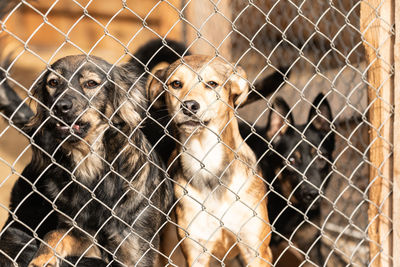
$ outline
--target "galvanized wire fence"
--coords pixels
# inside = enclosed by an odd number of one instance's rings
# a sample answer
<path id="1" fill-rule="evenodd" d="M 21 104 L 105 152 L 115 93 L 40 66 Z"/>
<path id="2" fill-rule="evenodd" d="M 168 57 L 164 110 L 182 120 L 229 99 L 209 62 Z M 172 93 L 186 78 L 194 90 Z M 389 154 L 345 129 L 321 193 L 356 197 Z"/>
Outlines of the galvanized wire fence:
<path id="1" fill-rule="evenodd" d="M 392 218 L 383 207 L 392 195 L 392 180 L 381 169 L 391 161 L 393 140 L 387 139 L 382 129 L 393 120 L 394 106 L 381 96 L 382 85 L 375 89 L 367 75 L 376 60 L 393 69 L 381 56 L 380 47 L 376 51 L 376 59 L 368 61 L 363 47 L 370 45 L 365 38 L 366 30 L 360 30 L 360 6 L 369 4 L 354 0 L 326 1 L 185 1 L 117 1 L 0 1 L 0 39 L 4 59 L 0 71 L 0 108 L 1 112 L 0 151 L 0 183 L 1 199 L 0 264 L 7 266 L 26 266 L 41 253 L 40 244 L 55 254 L 56 266 L 119 266 L 204 265 L 209 257 L 211 265 L 246 266 L 375 266 L 380 256 L 391 260 L 392 255 L 383 243 L 376 243 L 370 232 L 377 218 L 383 217 L 389 222 L 385 233 L 380 232 L 381 242 L 391 239 Z M 179 68 L 162 76 L 148 62 L 158 56 L 149 55 L 133 69 L 124 63 L 141 59 L 135 51 L 150 39 L 159 39 L 169 51 L 176 49 L 167 38 L 185 40 L 186 49 L 171 53 L 176 56 L 208 52 L 204 70 L 184 58 L 178 66 L 186 70 L 182 83 L 191 85 L 183 95 L 173 79 Z M 259 99 L 247 105 L 244 97 L 236 104 L 224 93 L 237 77 L 249 87 L 248 99 Z M 62 100 L 72 91 L 73 101 L 84 101 L 84 106 L 72 120 L 64 118 Z M 176 122 L 182 114 L 198 120 L 185 140 Z M 380 204 L 371 199 L 371 188 L 382 179 L 389 185 L 389 193 L 382 196 Z M 213 85 L 206 74 L 219 61 L 229 73 Z M 368 156 L 378 141 L 389 147 L 389 152 L 380 163 Z M 377 125 L 371 119 L 375 102 L 381 102 L 388 115 Z M 393 28 L 388 19 L 377 15 L 372 21 L 378 20 L 391 29 L 382 39 L 382 46 L 393 38 Z M 66 61 L 60 66 L 52 65 L 57 59 L 72 54 L 84 54 L 80 62 Z M 87 86 L 73 82 L 82 78 L 88 65 L 97 75 L 84 82 L 96 82 Z M 226 124 L 216 129 L 212 123 L 220 115 L 214 108 L 218 104 L 226 116 Z M 30 109 L 44 115 L 34 129 L 25 126 L 32 115 Z M 47 97 L 39 96 L 35 90 L 42 81 L 47 83 Z M 55 241 L 48 236 L 50 230 L 65 229 L 65 220 L 68 226 Z M 195 169 L 183 183 L 185 156 L 188 165 Z M 253 179 L 263 184 L 251 189 L 261 192 L 255 197 L 248 192 Z M 241 230 L 255 227 L 261 222 L 265 230 L 262 234 Z M 263 244 L 268 244 L 274 257 L 270 258 L 261 253 Z M 248 180 L 240 180 L 234 173 L 248 169 Z M 268 197 L 268 217 L 263 217 L 260 208 Z M 72 236 L 67 246 L 85 248 L 69 253 L 63 241 Z M 154 97 L 152 82 L 161 84 L 161 94 Z M 58 176 L 68 179 L 61 187 L 51 179 Z M 56 89 L 63 81 L 67 84 L 65 92 L 57 95 Z M 86 127 L 93 129 L 90 142 L 82 133 Z M 97 214 L 101 214 L 89 220 L 80 219 L 80 214 Z M 81 144 L 86 148 L 77 155 L 70 153 Z M 67 167 L 63 154 L 76 160 Z M 139 188 L 134 179 L 146 180 L 146 186 Z M 230 127 L 239 123 L 241 138 Z M 207 139 L 199 137 L 198 131 L 205 131 L 211 136 Z M 258 236 L 257 242 L 251 243 L 245 234 Z M 56 127 L 63 127 L 62 134 L 51 135 Z M 254 152 L 241 152 L 246 142 Z M 113 94 L 104 95 L 111 84 L 115 86 Z M 144 132 L 151 145 L 136 135 Z M 49 86 L 51 73 L 58 84 Z M 135 156 L 130 160 L 124 153 L 131 150 Z M 388 83 L 394 74 L 392 70 L 384 80 Z M 116 144 L 99 148 L 103 141 Z M 193 190 L 189 185 L 198 183 L 200 190 Z M 123 169 L 136 165 L 132 174 Z M 199 86 L 214 91 L 200 93 Z M 90 121 L 92 125 L 80 124 L 82 118 Z M 269 77 L 276 77 L 268 83 L 259 83 Z M 198 140 L 199 145 L 193 147 L 190 140 Z M 82 177 L 95 180 L 90 185 Z M 27 181 L 18 187 L 14 181 Z M 93 57 L 106 58 L 107 64 Z M 370 247 L 378 247 L 378 253 L 371 251 Z M 118 107 L 115 94 L 121 96 Z M 93 92 L 87 91 L 88 87 L 98 88 Z M 78 209 L 72 214 L 69 205 Z M 219 244 L 217 235 L 223 235 Z"/>

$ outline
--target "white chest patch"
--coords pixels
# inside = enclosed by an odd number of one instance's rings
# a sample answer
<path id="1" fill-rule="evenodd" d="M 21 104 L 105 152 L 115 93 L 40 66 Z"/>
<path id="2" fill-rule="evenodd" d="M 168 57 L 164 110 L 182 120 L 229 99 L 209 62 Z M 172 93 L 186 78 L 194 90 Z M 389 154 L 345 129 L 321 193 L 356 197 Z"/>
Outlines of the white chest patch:
<path id="1" fill-rule="evenodd" d="M 210 176 L 218 175 L 221 170 L 224 154 L 224 149 L 222 144 L 218 140 L 218 136 L 206 129 L 202 134 L 202 138 L 192 137 L 186 145 L 185 144 L 186 150 L 182 155 L 181 160 L 182 165 L 185 171 L 197 176 L 198 175 L 205 177 Z"/>

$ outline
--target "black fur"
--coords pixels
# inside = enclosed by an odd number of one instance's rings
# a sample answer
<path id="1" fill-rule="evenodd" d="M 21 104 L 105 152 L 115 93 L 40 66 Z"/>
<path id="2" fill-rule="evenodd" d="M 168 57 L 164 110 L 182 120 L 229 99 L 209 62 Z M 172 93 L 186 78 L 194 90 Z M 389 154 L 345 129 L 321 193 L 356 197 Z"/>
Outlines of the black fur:
<path id="1" fill-rule="evenodd" d="M 4 253 L 18 262 L 19 266 L 25 266 L 32 258 L 39 243 L 34 238 L 31 246 L 15 259 L 21 245 L 25 245 L 23 240 L 32 239 L 34 231 L 41 240 L 49 232 L 57 228 L 71 226 L 71 221 L 53 210 L 53 206 L 57 205 L 57 211 L 72 217 L 80 213 L 76 218 L 77 224 L 85 230 L 91 232 L 98 229 L 107 221 L 107 223 L 96 237 L 99 243 L 111 247 L 115 247 L 110 240 L 110 235 L 118 234 L 127 227 L 116 219 L 106 221 L 112 216 L 107 207 L 121 206 L 127 198 L 122 196 L 126 191 L 127 183 L 120 176 L 132 179 L 132 175 L 139 172 L 138 177 L 146 180 L 146 191 L 141 193 L 148 197 L 158 187 L 151 199 L 153 205 L 162 211 L 166 212 L 173 196 L 167 179 L 160 185 L 164 177 L 159 167 L 163 165 L 154 153 L 147 154 L 152 148 L 141 131 L 133 128 L 137 125 L 127 125 L 123 118 L 117 114 L 112 119 L 116 128 L 108 128 L 102 139 L 106 153 L 105 158 L 107 162 L 102 164 L 103 171 L 92 182 L 84 183 L 84 187 L 76 182 L 71 183 L 71 172 L 76 164 L 70 157 L 65 149 L 58 147 L 65 137 L 73 148 L 75 142 L 79 142 L 85 136 L 66 134 L 57 130 L 56 122 L 72 125 L 71 121 L 78 118 L 60 117 L 44 122 L 49 115 L 44 107 L 38 106 L 38 113 L 33 120 L 34 125 L 29 128 L 28 133 L 34 139 L 33 156 L 31 162 L 25 169 L 12 190 L 10 210 L 17 216 L 17 220 L 10 215 L 0 235 L 0 248 L 15 240 L 15 249 L 11 252 L 7 250 L 0 251 L 0 266 L 11 266 L 12 262 Z M 108 93 L 102 98 L 111 101 L 115 98 L 114 83 L 120 83 L 124 87 L 135 83 L 137 87 L 130 90 L 142 89 L 147 77 L 142 65 L 133 59 L 123 67 L 115 67 L 111 71 L 111 65 L 98 58 L 92 58 L 102 71 L 111 72 L 113 82 L 107 82 L 103 89 Z M 155 208 L 148 208 L 145 214 L 141 215 L 140 225 L 135 224 L 132 228 L 149 240 L 154 236 L 153 245 L 158 247 L 158 238 L 155 234 L 165 217 Z M 132 224 L 137 214 L 149 205 L 148 201 L 137 195 L 128 198 L 129 202 L 116 213 L 128 224 Z M 127 143 L 126 135 L 132 134 L 132 141 L 142 152 L 135 150 L 140 156 L 135 166 L 128 166 L 125 158 L 133 155 L 120 155 L 112 165 L 117 174 L 109 173 L 106 179 L 100 183 L 98 179 L 110 171 L 110 163 Z M 153 41 L 139 50 L 134 56 L 147 64 L 150 58 L 162 45 L 161 41 Z M 37 97 L 50 106 L 56 101 L 43 88 L 48 72 L 37 86 L 38 93 Z M 176 60 L 176 54 L 170 50 L 160 56 L 153 58 L 149 66 L 163 61 Z M 77 266 L 102 266 L 98 259 L 82 258 Z M 69 69 L 72 63 L 64 59 L 52 65 L 52 69 Z M 156 255 L 151 249 L 141 263 L 148 266 Z M 146 164 L 152 165 L 146 177 L 140 177 L 140 168 Z M 112 266 L 119 266 L 108 253 L 102 251 L 104 260 L 112 261 Z M 79 95 L 73 95 L 74 101 L 81 101 L 82 106 L 87 106 Z M 149 246 L 146 242 L 142 243 L 140 251 L 132 251 L 139 254 Z M 168 40 L 172 47 L 184 48 L 179 44 Z M 138 104 L 136 112 L 143 114 L 142 106 Z M 56 167 L 50 159 L 50 155 L 54 155 Z M 92 198 L 90 190 L 94 190 L 96 199 Z M 66 190 L 60 191 L 66 184 L 70 184 Z M 99 102 L 98 110 L 105 111 Z M 79 64 L 69 71 L 76 71 Z M 65 258 L 72 261 L 78 258 Z M 93 201 L 85 207 L 88 200 Z M 71 266 L 64 262 L 62 266 Z M 62 76 L 71 75 L 66 72 Z M 142 77 L 139 82 L 136 77 Z M 79 87 L 78 83 L 72 86 Z"/>
<path id="2" fill-rule="evenodd" d="M 129 69 L 130 66 L 138 67 L 147 71 L 146 74 L 147 74 L 158 64 L 162 62 L 171 63 L 177 60 L 183 56 L 190 54 L 187 48 L 181 43 L 170 40 L 161 41 L 157 39 L 149 42 L 137 50 L 133 57 L 130 59 L 129 63 L 126 67 Z"/>
<path id="3" fill-rule="evenodd" d="M 155 149 L 162 159 L 164 163 L 167 163 L 170 156 L 176 144 L 171 134 L 171 129 L 170 122 L 171 120 L 164 102 L 159 100 L 159 105 L 154 105 L 154 103 L 150 103 L 148 115 L 145 121 L 145 126 L 143 131 Z M 162 44 L 154 42 L 148 45 L 158 52 L 150 61 L 146 60 L 144 56 L 150 55 L 151 57 L 154 53 L 150 54 L 147 52 L 142 51 L 139 55 L 130 61 L 140 60 L 143 63 L 151 70 L 156 64 L 156 62 L 160 62 L 160 59 L 170 64 L 184 56 L 190 55 L 190 52 L 181 44 L 173 42 L 168 44 L 168 47 L 165 47 L 160 50 Z M 146 49 L 144 47 L 138 51 Z"/>
<path id="4" fill-rule="evenodd" d="M 276 246 L 281 242 L 285 242 L 285 246 L 288 246 L 287 240 L 291 240 L 305 254 L 309 251 L 310 260 L 317 264 L 321 264 L 320 243 L 318 238 L 320 234 L 318 227 L 320 218 L 320 203 L 321 199 L 320 192 L 324 192 L 331 174 L 330 169 L 335 142 L 334 135 L 330 130 L 330 125 L 332 121 L 332 116 L 329 104 L 323 94 L 319 94 L 315 99 L 310 110 L 307 123 L 302 125 L 295 124 L 289 107 L 283 99 L 277 98 L 270 113 L 267 126 L 263 128 L 255 128 L 252 132 L 249 126 L 242 124 L 240 128 L 242 136 L 255 152 L 259 160 L 264 176 L 270 186 L 270 191 L 268 197 L 268 210 L 270 221 L 275 229 L 271 242 L 271 246 Z M 279 120 L 278 127 L 274 130 L 272 120 Z M 318 116 L 314 107 L 318 107 L 324 117 Z M 285 126 L 285 118 L 291 126 Z M 305 139 L 301 139 L 301 133 L 304 133 Z M 268 144 L 272 144 L 272 149 L 268 148 Z M 320 149 L 321 157 L 317 156 Z M 303 174 L 307 179 L 303 179 Z"/>
<path id="5" fill-rule="evenodd" d="M 241 108 L 242 107 L 263 98 L 267 97 L 271 95 L 284 85 L 285 80 L 289 78 L 290 72 L 288 67 L 282 67 L 277 70 L 268 76 L 267 76 L 260 80 L 256 81 L 254 85 L 254 89 L 250 91 L 250 92 L 245 103 L 241 104 Z"/>
<path id="6" fill-rule="evenodd" d="M 21 1 L 13 0 L 0 0 L 0 18 L 1 20 L 6 13 L 7 13 L 19 3 Z"/>
<path id="7" fill-rule="evenodd" d="M 10 60 L 11 59 L 7 58 L 0 67 L 0 112 L 4 113 L 5 118 L 10 119 L 18 128 L 22 128 L 29 120 L 33 115 L 32 111 L 27 104 L 23 103 L 22 99 L 21 99 L 11 87 L 8 82 L 6 76 L 5 70 L 6 70 Z"/>

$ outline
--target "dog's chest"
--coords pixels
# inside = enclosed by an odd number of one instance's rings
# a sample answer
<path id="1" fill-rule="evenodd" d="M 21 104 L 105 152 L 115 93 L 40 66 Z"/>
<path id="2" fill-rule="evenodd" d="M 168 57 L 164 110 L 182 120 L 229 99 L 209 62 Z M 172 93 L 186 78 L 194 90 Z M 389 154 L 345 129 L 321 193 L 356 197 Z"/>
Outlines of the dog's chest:
<path id="1" fill-rule="evenodd" d="M 185 146 L 186 150 L 181 150 L 182 152 L 180 159 L 185 175 L 189 179 L 198 179 L 213 178 L 217 179 L 221 174 L 224 168 L 223 164 L 225 153 L 223 145 L 219 142 L 217 136 L 211 133 L 208 133 L 202 139 L 194 138 L 189 141 Z"/>
<path id="2" fill-rule="evenodd" d="M 76 149 L 71 150 L 71 157 L 75 167 L 75 175 L 83 182 L 90 182 L 98 176 L 101 172 L 103 168 L 103 162 L 102 157 L 104 158 L 103 148 L 99 141 L 93 145 L 93 152 L 87 150 L 83 151 Z"/>
<path id="3" fill-rule="evenodd" d="M 209 237 L 213 236 L 213 232 L 221 227 L 221 223 L 232 231 L 239 232 L 241 227 L 254 215 L 254 207 L 258 201 L 250 200 L 248 196 L 249 187 L 251 187 L 250 179 L 245 176 L 242 171 L 231 177 L 231 183 L 223 186 L 219 185 L 216 189 L 208 190 L 204 188 L 200 188 L 190 185 L 186 186 L 186 179 L 178 179 L 177 182 L 181 186 L 174 186 L 175 194 L 180 201 L 177 206 L 183 216 L 187 219 L 189 232 L 193 235 L 200 234 L 199 238 Z M 182 186 L 185 186 L 186 192 L 183 191 Z M 207 225 L 206 229 L 203 225 Z"/>

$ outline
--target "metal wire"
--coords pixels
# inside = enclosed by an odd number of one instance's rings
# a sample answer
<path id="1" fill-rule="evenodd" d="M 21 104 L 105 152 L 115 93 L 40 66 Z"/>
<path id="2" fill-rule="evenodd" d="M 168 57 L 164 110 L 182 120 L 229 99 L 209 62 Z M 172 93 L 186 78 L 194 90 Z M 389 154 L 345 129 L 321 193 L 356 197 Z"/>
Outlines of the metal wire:
<path id="1" fill-rule="evenodd" d="M 60 120 L 53 113 L 53 106 L 49 108 L 32 94 L 34 85 L 40 81 L 46 71 L 54 71 L 50 65 L 69 47 L 90 59 L 96 52 L 105 40 L 113 39 L 116 50 L 123 49 L 122 54 L 113 53 L 112 70 L 133 56 L 132 45 L 146 32 L 164 41 L 178 25 L 182 25 L 181 38 L 188 45 L 188 50 L 195 49 L 196 42 L 202 41 L 212 48 L 210 62 L 220 58 L 234 70 L 240 65 L 246 70 L 248 77 L 242 77 L 253 91 L 255 83 L 273 72 L 287 67 L 282 86 L 271 95 L 243 108 L 235 107 L 219 98 L 213 104 L 220 102 L 234 111 L 235 118 L 250 130 L 240 147 L 255 137 L 266 147 L 257 162 L 261 167 L 264 160 L 273 154 L 281 163 L 278 169 L 271 165 L 272 177 L 260 176 L 255 169 L 260 166 L 249 166 L 245 159 L 239 157 L 237 151 L 222 140 L 221 136 L 233 118 L 219 133 L 205 124 L 200 125 L 210 131 L 217 140 L 201 158 L 185 150 L 188 145 L 169 131 L 177 114 L 172 114 L 166 126 L 150 116 L 150 107 L 155 103 L 149 103 L 149 107 L 136 102 L 147 115 L 134 131 L 140 131 L 146 120 L 166 128 L 164 138 L 170 138 L 184 149 L 180 155 L 187 154 L 199 165 L 190 182 L 205 173 L 218 180 L 218 186 L 209 191 L 203 200 L 189 194 L 185 185 L 179 185 L 188 197 L 200 208 L 188 229 L 198 216 L 206 215 L 218 222 L 219 228 L 207 231 L 209 239 L 223 228 L 234 234 L 238 233 L 224 226 L 224 217 L 238 202 L 257 216 L 255 211 L 265 198 L 275 197 L 287 204 L 284 208 L 277 210 L 275 218 L 263 223 L 271 225 L 274 257 L 273 266 L 371 266 L 374 260 L 369 257 L 370 238 L 367 231 L 372 222 L 368 220 L 368 205 L 375 205 L 382 216 L 392 223 L 391 214 L 384 214 L 378 204 L 371 201 L 368 194 L 375 179 L 369 180 L 370 168 L 376 169 L 380 178 L 393 183 L 379 171 L 390 160 L 391 152 L 378 167 L 369 157 L 370 148 L 378 138 L 392 150 L 394 144 L 381 135 L 382 127 L 393 117 L 394 107 L 379 95 L 380 88 L 376 88 L 376 99 L 368 99 L 368 89 L 372 86 L 366 77 L 371 65 L 366 64 L 363 46 L 364 33 L 360 31 L 360 0 L 321 1 L 279 0 L 231 1 L 231 14 L 226 14 L 221 7 L 223 1 L 205 1 L 210 10 L 199 25 L 190 20 L 190 8 L 196 0 L 176 1 L 156 1 L 144 17 L 137 8 L 141 1 L 121 1 L 119 9 L 105 22 L 89 10 L 99 4 L 92 0 L 84 3 L 74 0 L 69 3 L 79 10 L 72 24 L 65 29 L 52 18 L 52 13 L 65 1 L 53 0 L 44 11 L 34 1 L 14 1 L 5 9 L 1 0 L 0 34 L 13 49 L 13 60 L 6 66 L 1 66 L 0 71 L 6 75 L 0 81 L 0 88 L 9 82 L 23 98 L 12 114 L 1 113 L 0 143 L 5 147 L 0 149 L 0 191 L 7 197 L 16 179 L 23 179 L 32 186 L 32 193 L 38 194 L 53 207 L 53 212 L 70 217 L 55 205 L 63 190 L 53 200 L 40 192 L 32 182 L 22 175 L 22 169 L 28 163 L 32 147 L 36 147 L 52 160 L 48 168 L 55 165 L 67 171 L 71 177 L 70 184 L 76 183 L 92 193 L 92 202 L 101 200 L 77 178 L 77 169 L 90 155 L 84 156 L 73 170 L 68 170 L 54 160 L 55 153 L 50 154 L 33 140 L 37 132 L 30 136 L 13 121 L 24 103 L 48 109 L 50 115 L 43 123 L 51 118 Z M 246 183 L 233 190 L 224 182 L 223 177 L 237 160 L 252 170 L 265 184 L 269 192 L 255 204 L 245 203 L 238 194 Z M 236 245 L 245 243 L 239 236 L 232 247 L 226 250 L 222 259 L 191 235 L 189 230 L 172 220 L 172 211 L 183 198 L 176 198 L 170 211 L 164 212 L 151 203 L 151 198 L 130 187 L 148 201 L 148 208 L 156 209 L 165 216 L 166 222 L 174 225 L 186 234 L 185 239 L 191 240 L 203 249 L 196 260 L 207 254 L 216 264 L 223 266 L 231 264 L 226 258 Z M 85 19 L 93 26 L 99 27 L 105 31 L 89 48 L 80 46 L 72 37 Z M 167 7 L 174 11 L 177 19 L 163 35 L 148 22 L 158 9 Z M 138 21 L 139 26 L 124 40 L 110 30 L 110 26 L 125 12 Z M 235 159 L 224 166 L 222 173 L 215 173 L 204 163 L 220 146 L 235 155 Z M 204 29 L 217 17 L 232 25 L 219 44 L 209 40 Z M 222 213 L 217 216 L 206 204 L 218 190 L 225 190 L 235 197 L 236 201 L 227 205 Z M 49 27 L 64 39 L 60 44 L 46 51 L 35 46 L 35 38 Z M 368 118 L 371 106 L 379 99 L 391 113 L 377 129 Z M 32 32 L 25 32 L 13 22 L 19 14 L 37 16 L 43 19 Z M 33 79 L 25 80 L 21 61 L 32 58 L 44 67 L 44 71 L 35 74 Z M 303 169 L 295 169 L 292 161 L 293 155 L 305 145 L 317 153 L 300 157 L 312 157 Z M 296 144 L 283 154 L 275 143 L 287 128 L 298 138 Z M 305 184 L 319 192 L 306 208 L 298 206 L 297 194 Z M 318 118 L 328 123 L 328 129 L 317 145 L 307 134 Z M 278 232 L 279 223 L 289 211 L 296 213 L 301 220 L 291 227 L 291 233 Z M 271 138 L 258 130 L 271 122 L 272 113 L 284 122 Z M 321 160 L 328 165 L 328 171 L 317 186 L 313 181 L 311 171 Z M 0 200 L 2 223 L 10 215 L 14 221 L 24 224 L 9 208 L 8 198 Z M 281 181 L 289 178 L 284 176 L 289 171 L 302 181 L 292 186 L 287 194 L 283 193 Z M 323 104 L 313 102 L 321 91 L 331 108 L 332 118 L 323 113 Z M 99 154 L 93 154 L 122 180 L 129 184 L 130 177 L 125 177 L 113 170 L 113 164 Z M 329 137 L 334 135 L 335 147 L 331 158 L 322 152 Z M 104 113 L 90 105 L 84 112 L 93 109 L 111 124 L 101 132 L 98 141 L 109 128 L 118 129 Z M 178 266 L 173 258 L 160 248 L 152 247 L 169 265 Z M 101 245 L 96 238 L 97 233 L 93 238 L 94 245 L 114 256 L 112 260 L 119 261 L 114 252 Z M 287 102 L 289 109 L 286 114 L 275 104 L 279 96 Z M 223 58 L 222 47 L 228 40 L 231 44 L 231 58 Z M 20 142 L 24 139 L 20 150 L 9 152 L 9 142 Z M 170 166 L 157 166 L 172 183 L 177 184 L 169 174 Z M 116 214 L 114 209 L 104 205 L 121 224 L 132 227 Z M 47 243 L 36 234 L 38 229 L 31 229 L 33 236 L 26 246 L 35 240 Z M 381 249 L 381 254 L 391 258 L 390 252 L 385 250 L 382 244 L 377 244 Z M 89 236 L 92 235 L 76 224 L 67 231 L 77 228 Z M 112 80 L 109 72 L 103 71 L 110 82 L 125 90 Z M 0 240 L 10 225 L 4 225 L 0 233 Z M 310 244 L 306 246 L 298 242 L 301 238 L 309 240 Z M 174 245 L 173 252 L 178 251 L 183 239 Z M 371 130 L 377 133 L 377 139 L 369 139 Z M 306 114 L 313 109 L 315 117 L 309 119 Z M 17 204 L 17 210 L 28 198 L 30 194 Z M 195 72 L 191 66 L 182 60 L 182 65 Z M 63 77 L 71 90 L 75 90 L 68 79 Z M 232 261 L 240 266 L 244 262 L 237 258 Z M 312 255 L 317 248 L 320 262 Z M 316 204 L 318 216 L 313 217 L 313 208 Z M 165 93 L 175 94 L 164 85 Z M 255 254 L 259 247 L 248 247 Z M 198 84 L 205 83 L 199 74 Z M 81 95 L 90 103 L 94 99 Z M 129 140 L 133 136 L 120 132 Z M 131 142 L 131 146 L 141 149 L 139 145 Z M 393 37 L 391 32 L 384 42 Z M 233 73 L 224 84 L 238 73 Z M 389 62 L 383 63 L 393 70 Z M 382 22 L 388 24 L 385 19 L 378 17 Z M 57 149 L 67 142 L 67 137 Z M 125 151 L 123 147 L 117 158 Z M 144 240 L 151 245 L 153 240 Z M 148 73 L 146 62 L 142 62 Z M 130 95 L 134 87 L 125 94 Z M 15 259 L 10 260 L 18 267 Z M 96 7 L 107 9 L 106 5 Z M 310 237 L 310 231 L 317 234 Z M 106 222 L 99 228 L 107 227 Z M 145 164 L 157 165 L 149 161 Z M 99 184 L 107 178 L 103 176 Z M 75 221 L 79 214 L 70 220 Z M 387 237 L 392 234 L 390 228 Z M 132 98 L 126 101 L 137 101 Z"/>

